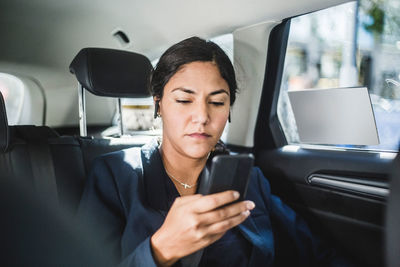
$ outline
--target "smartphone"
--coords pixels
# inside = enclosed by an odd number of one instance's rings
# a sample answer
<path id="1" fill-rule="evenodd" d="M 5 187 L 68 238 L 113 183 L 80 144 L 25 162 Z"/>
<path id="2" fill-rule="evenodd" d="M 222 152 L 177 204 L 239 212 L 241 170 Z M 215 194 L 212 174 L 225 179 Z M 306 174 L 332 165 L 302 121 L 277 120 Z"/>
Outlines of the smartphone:
<path id="1" fill-rule="evenodd" d="M 211 166 L 207 164 L 201 175 L 198 193 L 205 195 L 222 192 L 228 190 L 234 190 L 240 192 L 240 198 L 236 201 L 241 201 L 245 199 L 249 180 L 254 162 L 254 158 L 252 154 L 240 154 L 236 155 L 217 155 L 212 159 Z"/>

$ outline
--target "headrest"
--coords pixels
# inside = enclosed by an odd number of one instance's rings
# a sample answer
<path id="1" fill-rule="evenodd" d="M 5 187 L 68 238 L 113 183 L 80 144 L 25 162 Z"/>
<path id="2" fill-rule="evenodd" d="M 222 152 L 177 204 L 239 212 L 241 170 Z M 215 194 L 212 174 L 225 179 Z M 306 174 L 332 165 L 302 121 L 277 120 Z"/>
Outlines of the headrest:
<path id="1" fill-rule="evenodd" d="M 86 89 L 92 93 L 99 96 L 120 97 L 129 98 L 146 97 L 150 96 L 148 91 L 148 87 L 152 66 L 148 58 L 143 55 L 131 52 L 119 50 L 99 48 L 83 48 L 76 56 L 71 63 L 69 68 L 71 73 L 75 75 L 79 83 Z"/>
<path id="2" fill-rule="evenodd" d="M 5 105 L 5 103 L 2 95 L 0 91 L 0 152 L 2 153 L 6 151 L 9 143 L 9 131 L 7 117 Z"/>

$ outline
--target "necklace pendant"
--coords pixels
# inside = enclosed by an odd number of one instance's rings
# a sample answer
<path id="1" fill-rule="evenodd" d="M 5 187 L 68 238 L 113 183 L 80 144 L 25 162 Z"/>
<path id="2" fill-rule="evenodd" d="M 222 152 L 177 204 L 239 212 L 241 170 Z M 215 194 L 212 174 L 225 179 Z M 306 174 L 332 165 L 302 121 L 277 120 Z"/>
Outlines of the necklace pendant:
<path id="1" fill-rule="evenodd" d="M 184 189 L 190 188 L 188 189 L 190 189 L 197 184 L 197 183 L 193 185 L 191 185 L 184 183 L 177 179 L 173 176 L 170 174 L 169 174 L 167 170 L 165 170 L 168 176 L 172 179 L 179 183 L 180 185 L 184 187 Z"/>

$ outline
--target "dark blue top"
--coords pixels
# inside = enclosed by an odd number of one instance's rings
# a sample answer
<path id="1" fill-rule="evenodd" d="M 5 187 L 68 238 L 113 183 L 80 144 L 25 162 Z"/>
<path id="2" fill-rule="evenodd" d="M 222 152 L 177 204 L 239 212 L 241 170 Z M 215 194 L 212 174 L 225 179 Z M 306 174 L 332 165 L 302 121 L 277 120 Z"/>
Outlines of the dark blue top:
<path id="1" fill-rule="evenodd" d="M 157 146 L 155 140 L 141 148 L 132 148 L 104 155 L 95 160 L 91 173 L 88 178 L 78 212 L 79 218 L 85 218 L 96 229 L 100 239 L 114 254 L 122 266 L 156 266 L 152 254 L 150 238 L 161 226 L 177 193 L 166 173 Z M 312 236 L 306 223 L 291 209 L 281 202 L 279 198 L 271 194 L 269 183 L 258 168 L 253 168 L 248 188 L 247 199 L 252 200 L 256 206 L 249 217 L 241 224 L 227 233 L 222 239 L 205 249 L 201 263 L 208 266 L 212 263 L 219 265 L 230 265 L 231 260 L 238 266 L 272 266 L 275 258 L 275 251 L 285 252 L 287 258 L 297 266 L 344 266 L 343 262 L 334 257 L 333 250 L 322 247 L 319 241 Z M 275 244 L 290 244 L 290 248 L 277 248 Z M 178 260 L 177 267 L 181 264 Z"/>

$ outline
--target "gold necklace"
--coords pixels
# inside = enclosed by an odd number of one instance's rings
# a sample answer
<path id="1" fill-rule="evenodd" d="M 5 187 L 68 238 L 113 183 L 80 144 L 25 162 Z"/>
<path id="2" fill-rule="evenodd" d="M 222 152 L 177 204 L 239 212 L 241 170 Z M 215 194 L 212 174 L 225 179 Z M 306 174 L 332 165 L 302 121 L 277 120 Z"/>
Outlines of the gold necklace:
<path id="1" fill-rule="evenodd" d="M 170 177 L 177 182 L 182 186 L 185 188 L 183 189 L 188 189 L 188 188 L 190 189 L 197 185 L 197 181 L 195 184 L 191 185 L 184 183 L 175 178 L 174 176 L 167 172 L 169 171 L 165 170 L 168 176 Z"/>

